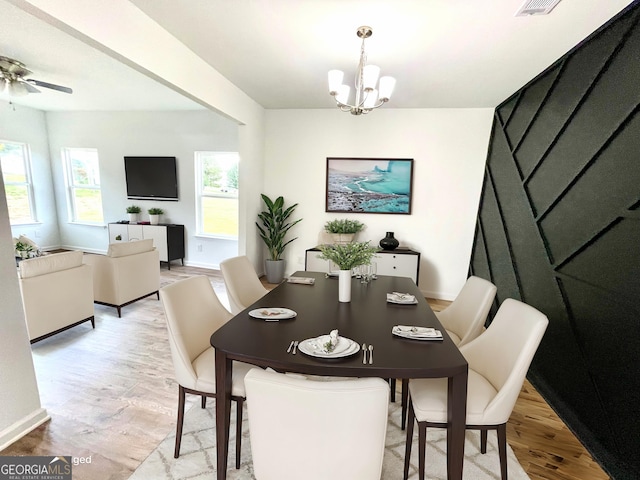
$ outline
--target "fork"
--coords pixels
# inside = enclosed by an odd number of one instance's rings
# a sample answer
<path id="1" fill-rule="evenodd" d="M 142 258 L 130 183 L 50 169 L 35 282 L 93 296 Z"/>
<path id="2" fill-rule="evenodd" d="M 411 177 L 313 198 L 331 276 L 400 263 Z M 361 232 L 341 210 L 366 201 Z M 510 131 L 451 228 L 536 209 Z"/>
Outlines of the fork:
<path id="1" fill-rule="evenodd" d="M 297 348 L 299 343 L 298 341 L 294 341 L 293 348 L 293 354 L 295 355 L 297 351 Z"/>
<path id="2" fill-rule="evenodd" d="M 367 351 L 367 347 L 365 343 L 362 344 L 363 356 L 363 362 L 361 363 L 365 364 L 367 363 L 366 356 Z"/>

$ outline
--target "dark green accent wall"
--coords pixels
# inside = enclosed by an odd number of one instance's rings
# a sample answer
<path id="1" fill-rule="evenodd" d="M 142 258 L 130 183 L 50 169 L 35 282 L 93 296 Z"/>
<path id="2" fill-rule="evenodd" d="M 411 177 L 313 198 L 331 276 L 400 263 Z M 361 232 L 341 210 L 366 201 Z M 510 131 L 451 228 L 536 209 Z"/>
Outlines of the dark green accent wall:
<path id="1" fill-rule="evenodd" d="M 640 1 L 636 2 L 496 108 L 470 268 L 470 272 L 493 282 L 498 286 L 496 306 L 508 297 L 522 300 L 548 315 L 550 324 L 529 371 L 529 379 L 614 479 L 640 478 L 640 245 Z"/>

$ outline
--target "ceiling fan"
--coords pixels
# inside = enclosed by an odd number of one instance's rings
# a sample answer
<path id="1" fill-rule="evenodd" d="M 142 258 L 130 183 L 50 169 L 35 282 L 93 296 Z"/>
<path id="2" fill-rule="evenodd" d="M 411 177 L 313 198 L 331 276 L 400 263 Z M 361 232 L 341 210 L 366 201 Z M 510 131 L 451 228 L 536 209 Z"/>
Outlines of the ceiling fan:
<path id="1" fill-rule="evenodd" d="M 0 56 L 0 80 L 5 84 L 0 84 L 0 93 L 6 92 L 11 96 L 23 96 L 32 93 L 40 93 L 40 90 L 35 86 L 56 90 L 62 92 L 72 94 L 71 88 L 53 84 L 38 80 L 28 78 L 24 78 L 32 74 L 23 63 L 11 58 Z"/>

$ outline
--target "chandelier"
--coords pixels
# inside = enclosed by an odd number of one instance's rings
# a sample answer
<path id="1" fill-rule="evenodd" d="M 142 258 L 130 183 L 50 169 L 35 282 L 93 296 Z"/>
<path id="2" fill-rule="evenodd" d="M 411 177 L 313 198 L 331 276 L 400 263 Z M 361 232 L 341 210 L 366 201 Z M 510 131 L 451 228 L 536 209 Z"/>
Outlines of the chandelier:
<path id="1" fill-rule="evenodd" d="M 355 99 L 354 104 L 349 104 L 350 87 L 342 83 L 344 74 L 341 70 L 332 70 L 328 72 L 329 94 L 335 98 L 338 107 L 343 111 L 356 115 L 365 114 L 381 106 L 389 100 L 395 85 L 395 78 L 387 76 L 381 77 L 378 82 L 380 68 L 374 65 L 366 65 L 365 39 L 372 35 L 372 27 L 362 26 L 357 29 L 357 36 L 362 38 L 360 57 L 355 79 Z M 379 82 L 378 89 L 375 87 Z"/>

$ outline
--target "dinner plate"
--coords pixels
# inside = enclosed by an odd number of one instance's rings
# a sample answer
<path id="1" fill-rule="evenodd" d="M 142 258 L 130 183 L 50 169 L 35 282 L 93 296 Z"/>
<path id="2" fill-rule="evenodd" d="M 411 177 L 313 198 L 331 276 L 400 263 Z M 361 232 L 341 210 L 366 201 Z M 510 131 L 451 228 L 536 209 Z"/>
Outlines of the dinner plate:
<path id="1" fill-rule="evenodd" d="M 262 319 L 268 321 L 277 321 L 283 319 L 287 319 L 296 317 L 297 313 L 295 311 L 285 308 L 268 308 L 264 308 L 254 309 L 249 312 L 249 315 L 255 318 Z"/>
<path id="2" fill-rule="evenodd" d="M 319 337 L 307 339 L 299 343 L 298 348 L 302 353 L 319 358 L 342 358 L 357 353 L 360 349 L 359 344 L 345 337 L 339 337 L 338 344 L 332 353 L 326 353 L 321 350 L 318 342 L 325 337 L 328 339 L 329 335 L 324 335 Z M 339 347 L 340 351 L 336 352 Z M 346 344 L 346 348 L 342 346 Z"/>
<path id="3" fill-rule="evenodd" d="M 423 327 L 407 326 L 397 325 L 392 328 L 392 334 L 405 338 L 420 340 L 441 340 L 443 339 L 441 331 L 428 327 Z"/>

